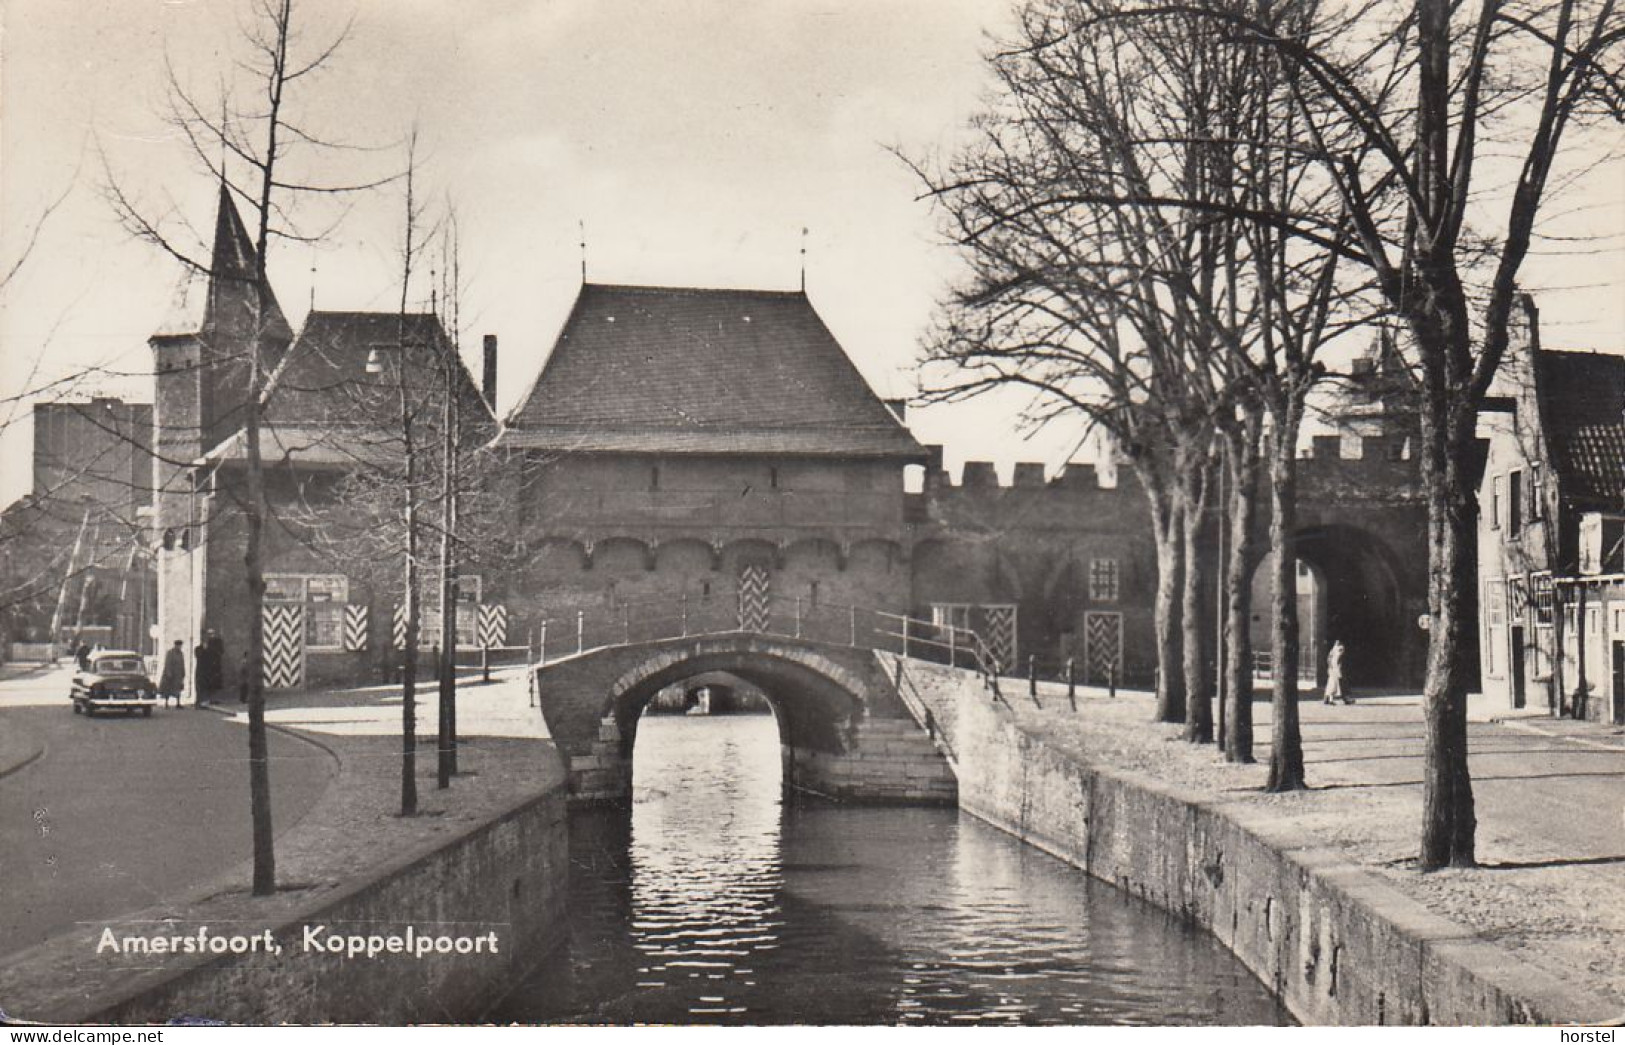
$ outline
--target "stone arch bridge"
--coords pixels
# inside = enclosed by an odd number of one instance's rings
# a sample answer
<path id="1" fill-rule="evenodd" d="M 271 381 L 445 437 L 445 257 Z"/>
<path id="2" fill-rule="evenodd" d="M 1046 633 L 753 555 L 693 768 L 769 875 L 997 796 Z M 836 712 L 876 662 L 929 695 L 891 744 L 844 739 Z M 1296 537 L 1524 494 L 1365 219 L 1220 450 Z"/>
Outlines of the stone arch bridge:
<path id="1" fill-rule="evenodd" d="M 939 738 L 922 726 L 877 653 L 867 648 L 761 632 L 733 631 L 623 643 L 584 651 L 534 668 L 535 693 L 552 736 L 568 768 L 572 802 L 629 802 L 633 792 L 633 754 L 640 714 L 659 690 L 694 677 L 726 675 L 748 682 L 765 694 L 778 721 L 786 792 L 846 801 L 952 803 L 957 795 L 956 780 Z"/>

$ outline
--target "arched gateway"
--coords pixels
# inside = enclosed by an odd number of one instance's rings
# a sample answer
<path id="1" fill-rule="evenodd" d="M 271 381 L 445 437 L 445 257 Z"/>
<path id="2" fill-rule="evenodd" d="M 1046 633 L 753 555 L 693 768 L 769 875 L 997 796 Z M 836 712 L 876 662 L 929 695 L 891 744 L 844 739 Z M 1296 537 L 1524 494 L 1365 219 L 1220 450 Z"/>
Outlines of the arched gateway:
<path id="1" fill-rule="evenodd" d="M 632 756 L 640 713 L 661 689 L 692 677 L 721 672 L 746 680 L 766 695 L 778 719 L 786 788 L 789 792 L 850 801 L 953 802 L 957 789 L 952 770 L 927 733 L 915 721 L 873 652 L 847 646 L 745 632 L 626 644 L 589 651 L 535 668 L 536 691 L 549 730 L 568 766 L 573 801 L 628 801 L 632 792 Z"/>

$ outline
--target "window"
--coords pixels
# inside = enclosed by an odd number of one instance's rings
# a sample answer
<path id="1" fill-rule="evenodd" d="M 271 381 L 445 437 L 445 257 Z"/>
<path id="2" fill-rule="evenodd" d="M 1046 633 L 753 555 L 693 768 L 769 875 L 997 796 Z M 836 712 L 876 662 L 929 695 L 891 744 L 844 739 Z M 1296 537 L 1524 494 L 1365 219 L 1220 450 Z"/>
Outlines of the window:
<path id="1" fill-rule="evenodd" d="M 348 599 L 348 578 L 342 575 L 267 574 L 265 601 L 279 603 L 304 603 L 305 644 L 307 649 L 342 649 L 345 609 Z"/>
<path id="2" fill-rule="evenodd" d="M 1544 517 L 1542 472 L 1540 464 L 1531 464 L 1529 470 L 1529 498 L 1528 517 L 1531 522 L 1538 521 Z"/>
<path id="3" fill-rule="evenodd" d="M 812 608 L 817 608 L 819 604 L 820 588 L 820 582 L 815 580 L 809 583 L 809 603 Z"/>
<path id="4" fill-rule="evenodd" d="M 1492 489 L 1490 519 L 1490 525 L 1492 529 L 1500 529 L 1502 517 L 1502 503 L 1504 499 L 1504 477 L 1500 475 L 1495 475 L 1492 481 Z"/>
<path id="5" fill-rule="evenodd" d="M 1513 622 L 1522 622 L 1525 618 L 1527 605 L 1529 600 L 1527 580 L 1522 577 L 1508 578 L 1508 611 Z"/>
<path id="6" fill-rule="evenodd" d="M 1553 608 L 1554 602 L 1553 579 L 1551 573 L 1533 574 L 1531 578 L 1535 611 L 1535 623 L 1539 626 L 1550 626 L 1553 621 Z"/>
<path id="7" fill-rule="evenodd" d="M 970 626 L 971 606 L 967 604 L 932 604 L 932 626 L 939 628 L 953 628 L 957 630 L 968 630 Z"/>
<path id="8" fill-rule="evenodd" d="M 1093 602 L 1116 602 L 1119 597 L 1119 565 L 1115 558 L 1091 559 L 1089 578 L 1090 597 Z"/>
<path id="9" fill-rule="evenodd" d="M 775 489 L 779 489 L 779 472 L 778 467 L 774 466 L 769 468 L 770 488 Z"/>
<path id="10" fill-rule="evenodd" d="M 659 466 L 652 466 L 650 472 L 650 491 L 658 491 L 660 488 L 660 470 Z"/>
<path id="11" fill-rule="evenodd" d="M 1507 495 L 1507 503 L 1509 515 L 1509 528 L 1513 537 L 1520 536 L 1523 524 L 1524 503 L 1522 495 L 1522 472 L 1518 470 L 1510 471 Z"/>
<path id="12" fill-rule="evenodd" d="M 457 605 L 455 625 L 457 647 L 466 649 L 478 647 L 478 604 L 461 603 Z M 439 643 L 441 632 L 441 615 L 438 609 L 426 609 L 420 610 L 420 645 L 430 647 Z"/>
<path id="13" fill-rule="evenodd" d="M 1485 618 L 1485 661 L 1486 675 L 1499 678 L 1501 665 L 1504 659 L 1501 653 L 1501 647 L 1505 637 L 1506 602 L 1504 581 L 1490 581 L 1485 584 L 1486 613 Z"/>
<path id="14" fill-rule="evenodd" d="M 478 625 L 483 581 L 477 574 L 455 577 L 454 598 L 457 606 L 455 624 L 457 645 L 461 648 L 474 648 L 478 646 Z M 438 586 L 434 586 L 421 598 L 420 607 L 420 643 L 426 646 L 439 643 L 441 631 L 440 597 Z"/>

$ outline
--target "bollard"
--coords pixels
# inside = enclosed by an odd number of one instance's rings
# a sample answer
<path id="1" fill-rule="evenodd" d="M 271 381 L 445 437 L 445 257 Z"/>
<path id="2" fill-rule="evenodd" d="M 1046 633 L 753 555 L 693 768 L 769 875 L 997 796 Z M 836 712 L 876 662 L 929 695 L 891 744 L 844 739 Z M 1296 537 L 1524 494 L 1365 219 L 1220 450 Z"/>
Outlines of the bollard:
<path id="1" fill-rule="evenodd" d="M 1066 661 L 1065 667 L 1068 699 L 1072 711 L 1077 711 L 1076 698 L 1076 691 L 1074 665 L 1074 659 L 1070 657 Z"/>
<path id="2" fill-rule="evenodd" d="M 491 682 L 490 665 L 490 647 L 482 645 L 481 652 L 481 660 L 482 682 L 487 683 Z"/>
<path id="3" fill-rule="evenodd" d="M 902 621 L 902 654 L 906 659 L 910 654 L 909 650 L 910 620 L 908 617 L 904 617 Z"/>
<path id="4" fill-rule="evenodd" d="M 1115 662 L 1108 666 L 1108 682 L 1109 696 L 1115 699 L 1116 693 L 1116 680 L 1115 676 L 1116 666 Z"/>
<path id="5" fill-rule="evenodd" d="M 857 608 L 855 604 L 850 607 L 850 645 L 855 648 L 858 645 L 857 640 Z"/>
<path id="6" fill-rule="evenodd" d="M 1030 653 L 1028 663 L 1028 669 L 1029 695 L 1036 698 L 1037 693 L 1036 682 L 1036 656 Z"/>
<path id="7" fill-rule="evenodd" d="M 577 654 L 580 654 L 584 648 L 584 611 L 578 609 L 577 616 Z"/>
<path id="8" fill-rule="evenodd" d="M 948 627 L 948 649 L 950 658 L 949 663 L 949 667 L 957 667 L 956 654 L 956 639 L 957 629 L 951 623 Z"/>
<path id="9" fill-rule="evenodd" d="M 540 625 L 538 659 L 539 664 L 545 665 L 547 661 L 547 631 L 548 625 L 546 619 Z"/>
<path id="10" fill-rule="evenodd" d="M 686 638 L 688 635 L 688 597 L 685 591 L 680 600 L 681 608 L 681 621 L 682 637 Z"/>
<path id="11" fill-rule="evenodd" d="M 623 624 L 623 644 L 630 644 L 630 609 L 629 604 L 623 604 L 622 608 Z"/>
<path id="12" fill-rule="evenodd" d="M 797 595 L 795 599 L 795 611 L 794 624 L 795 628 L 794 637 L 801 638 L 803 633 L 803 603 L 802 596 Z"/>

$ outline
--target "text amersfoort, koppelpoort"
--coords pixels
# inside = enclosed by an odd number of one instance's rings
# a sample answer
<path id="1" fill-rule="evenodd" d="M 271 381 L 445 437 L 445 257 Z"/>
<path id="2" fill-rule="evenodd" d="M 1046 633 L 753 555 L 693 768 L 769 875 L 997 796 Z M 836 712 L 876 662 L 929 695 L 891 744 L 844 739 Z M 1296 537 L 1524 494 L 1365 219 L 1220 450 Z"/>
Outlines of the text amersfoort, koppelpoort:
<path id="1" fill-rule="evenodd" d="M 305 925 L 301 935 L 301 949 L 305 953 L 372 959 L 387 955 L 405 955 L 419 959 L 435 955 L 499 954 L 499 938 L 495 930 L 476 935 L 427 932 L 410 925 L 402 931 L 387 933 L 351 933 L 329 930 L 328 925 Z M 117 935 L 110 926 L 103 929 L 96 947 L 97 954 L 210 954 L 283 953 L 283 945 L 268 928 L 257 933 L 224 935 L 212 933 L 207 925 L 181 935 L 173 932 Z"/>

